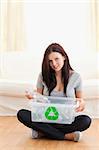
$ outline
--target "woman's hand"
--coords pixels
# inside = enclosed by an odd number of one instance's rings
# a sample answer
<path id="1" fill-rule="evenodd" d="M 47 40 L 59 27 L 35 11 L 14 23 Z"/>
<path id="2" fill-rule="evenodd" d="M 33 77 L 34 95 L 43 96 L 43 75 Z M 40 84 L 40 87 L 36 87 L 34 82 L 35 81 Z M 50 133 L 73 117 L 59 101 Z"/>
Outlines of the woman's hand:
<path id="1" fill-rule="evenodd" d="M 85 108 L 85 101 L 81 98 L 76 99 L 79 101 L 79 105 L 76 109 L 76 112 L 80 112 L 84 110 Z"/>
<path id="2" fill-rule="evenodd" d="M 33 99 L 33 97 L 32 93 L 27 90 L 25 92 L 25 96 L 29 99 Z"/>
<path id="3" fill-rule="evenodd" d="M 28 89 L 25 91 L 25 95 L 29 100 L 34 99 L 36 99 L 39 95 L 39 98 L 42 94 L 42 91 L 44 90 L 40 89 L 36 89 L 38 90 L 34 89 L 36 90 Z"/>

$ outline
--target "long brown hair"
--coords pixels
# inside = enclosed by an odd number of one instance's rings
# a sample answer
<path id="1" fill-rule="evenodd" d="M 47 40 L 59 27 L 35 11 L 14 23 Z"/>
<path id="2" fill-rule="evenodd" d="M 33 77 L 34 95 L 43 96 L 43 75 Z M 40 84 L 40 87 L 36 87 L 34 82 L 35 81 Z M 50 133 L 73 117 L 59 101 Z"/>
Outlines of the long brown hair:
<path id="1" fill-rule="evenodd" d="M 64 55 L 65 61 L 64 59 L 64 64 L 62 68 L 62 78 L 64 86 L 64 93 L 66 96 L 66 90 L 69 78 L 69 71 L 72 70 L 73 70 L 71 66 L 70 65 L 69 59 L 68 56 L 62 46 L 57 43 L 53 43 L 49 45 L 45 51 L 44 56 L 42 63 L 42 74 L 43 80 L 45 83 L 48 89 L 49 93 L 50 96 L 51 91 L 55 88 L 57 83 L 55 75 L 55 72 L 51 67 L 49 63 L 49 61 L 48 57 L 51 52 L 57 52 L 61 54 L 63 57 Z"/>

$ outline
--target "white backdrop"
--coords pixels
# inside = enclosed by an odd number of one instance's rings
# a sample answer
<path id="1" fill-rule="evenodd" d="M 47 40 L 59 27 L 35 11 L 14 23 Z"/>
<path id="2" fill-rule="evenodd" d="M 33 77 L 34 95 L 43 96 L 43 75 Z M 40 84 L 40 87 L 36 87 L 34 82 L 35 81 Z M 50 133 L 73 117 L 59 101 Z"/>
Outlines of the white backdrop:
<path id="1" fill-rule="evenodd" d="M 43 55 L 45 50 L 47 46 L 53 42 L 57 42 L 61 44 L 64 48 L 69 56 L 71 64 L 72 67 L 81 74 L 83 79 L 85 79 L 98 78 L 99 76 L 98 69 L 96 45 L 95 44 L 95 34 L 94 32 L 95 28 L 94 24 L 94 20 L 92 17 L 92 13 L 90 0 L 82 1 L 72 1 L 60 2 L 56 1 L 52 2 L 41 2 L 37 1 L 37 2 L 25 0 L 24 7 L 24 20 L 25 24 L 24 25 L 26 33 L 26 46 L 24 50 L 25 51 L 17 52 L 3 52 L 1 57 L 2 61 L 1 69 L 2 73 L 2 77 L 0 78 L 4 78 L 12 80 L 33 80 L 34 85 L 35 84 L 37 79 L 37 76 L 41 69 L 41 64 Z"/>
<path id="2" fill-rule="evenodd" d="M 0 78 L 0 115 L 16 115 L 17 110 L 22 108 L 26 108 L 28 102 L 25 97 L 25 89 L 29 87 L 33 87 L 36 83 L 37 77 L 41 69 L 41 64 L 43 55 L 45 50 L 47 46 L 53 42 L 57 42 L 61 44 L 64 48 L 69 56 L 71 65 L 77 72 L 79 72 L 84 80 L 84 97 L 87 99 L 92 99 L 99 98 L 99 93 L 98 95 L 99 87 L 98 80 L 93 80 L 99 77 L 99 71 L 98 67 L 99 65 L 99 61 L 96 49 L 95 21 L 93 17 L 94 16 L 91 5 L 93 0 L 49 0 L 44 1 L 36 0 L 24 0 L 24 17 L 23 19 L 25 23 L 24 24 L 26 39 L 26 46 L 24 51 L 14 52 L 16 51 L 10 52 L 6 52 L 0 53 L 0 67 L 1 71 Z M 97 115 L 98 106 L 96 102 L 93 110 L 93 102 L 90 108 L 90 105 L 87 110 L 89 114 L 93 112 L 92 116 L 93 115 L 99 117 L 99 112 Z M 87 81 L 84 79 L 90 79 Z"/>

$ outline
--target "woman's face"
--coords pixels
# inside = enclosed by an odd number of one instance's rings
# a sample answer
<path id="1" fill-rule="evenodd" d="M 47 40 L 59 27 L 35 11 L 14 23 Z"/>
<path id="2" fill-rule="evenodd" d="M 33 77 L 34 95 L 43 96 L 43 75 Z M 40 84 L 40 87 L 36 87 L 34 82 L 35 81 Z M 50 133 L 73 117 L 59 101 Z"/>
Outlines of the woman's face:
<path id="1" fill-rule="evenodd" d="M 64 56 L 61 55 L 63 54 L 56 52 L 51 52 L 48 57 L 49 61 L 49 63 L 52 69 L 56 71 L 54 72 L 57 72 L 61 70 L 64 64 L 64 60 L 65 60 Z"/>

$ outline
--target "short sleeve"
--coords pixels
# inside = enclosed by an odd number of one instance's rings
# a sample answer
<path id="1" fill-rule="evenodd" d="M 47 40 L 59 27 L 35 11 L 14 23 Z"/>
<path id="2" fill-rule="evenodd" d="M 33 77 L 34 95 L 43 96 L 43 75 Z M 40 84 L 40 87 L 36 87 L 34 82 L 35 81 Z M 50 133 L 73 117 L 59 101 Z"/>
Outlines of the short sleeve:
<path id="1" fill-rule="evenodd" d="M 75 89 L 77 90 L 75 91 L 82 91 L 82 80 L 80 74 L 77 79 L 76 85 Z"/>
<path id="2" fill-rule="evenodd" d="M 43 89 L 44 85 L 43 84 L 42 74 L 40 73 L 37 80 L 36 88 L 39 88 Z"/>

